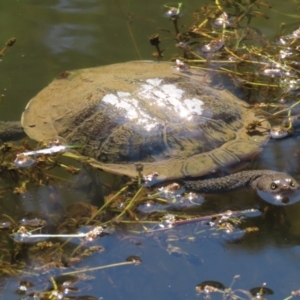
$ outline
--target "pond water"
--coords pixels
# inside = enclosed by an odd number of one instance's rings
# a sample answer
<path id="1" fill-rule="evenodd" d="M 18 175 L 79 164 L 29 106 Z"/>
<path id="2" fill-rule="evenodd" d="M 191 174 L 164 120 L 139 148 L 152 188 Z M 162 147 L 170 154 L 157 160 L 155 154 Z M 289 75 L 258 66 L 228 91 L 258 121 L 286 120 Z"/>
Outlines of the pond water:
<path id="1" fill-rule="evenodd" d="M 290 206 L 273 208 L 267 213 L 256 213 L 244 219 L 241 228 L 258 227 L 260 231 L 244 234 L 227 235 L 218 231 L 204 230 L 199 221 L 156 232 L 136 234 L 120 230 L 95 241 L 94 245 L 103 246 L 106 251 L 84 259 L 77 267 L 92 267 L 123 262 L 130 256 L 138 256 L 143 262 L 138 265 L 128 265 L 87 273 L 92 278 L 79 285 L 80 290 L 70 296 L 90 295 L 98 299 L 201 299 L 204 295 L 198 296 L 195 287 L 205 281 L 215 281 L 229 287 L 235 274 L 240 276 L 231 289 L 249 290 L 266 284 L 275 294 L 266 297 L 270 299 L 283 299 L 300 288 L 299 278 L 300 271 L 300 233 L 299 228 L 300 202 Z M 153 50 L 149 42 L 149 35 L 159 32 L 162 37 L 166 61 L 179 50 L 174 47 L 174 39 L 166 32 L 161 32 L 158 28 L 172 29 L 172 23 L 162 14 L 163 0 L 146 1 L 136 0 L 1 0 L 0 20 L 2 29 L 0 39 L 3 44 L 11 37 L 17 37 L 17 42 L 0 61 L 1 80 L 0 93 L 6 96 L 1 106 L 0 119 L 5 121 L 18 120 L 28 101 L 60 72 L 134 60 L 151 60 Z M 289 172 L 300 181 L 300 163 L 294 155 L 300 146 L 299 141 L 300 136 L 296 133 L 292 138 L 276 141 L 271 141 L 249 168 L 268 169 Z M 268 1 L 272 6 L 271 10 L 264 9 L 270 19 L 259 18 L 254 20 L 255 25 L 268 37 L 275 36 L 280 24 L 285 21 L 293 30 L 299 27 L 300 21 L 299 13 L 300 2 L 289 0 Z M 202 215 L 221 212 L 227 209 L 236 210 L 261 207 L 258 199 L 247 190 L 210 197 L 204 206 L 191 211 L 194 215 L 200 211 Z M 36 205 L 50 215 L 45 201 L 52 201 L 47 189 L 39 189 L 34 196 L 36 202 L 30 202 L 31 194 L 22 196 L 26 213 L 36 210 Z M 22 276 L 8 277 L 3 276 L 1 299 L 32 299 L 15 293 Z M 184 3 L 187 8 L 179 23 L 189 26 L 192 22 L 191 13 L 210 1 L 189 0 Z M 50 277 L 62 273 L 58 268 L 41 275 L 39 282 L 35 283 L 34 290 L 46 290 Z M 60 196 L 62 202 L 85 197 L 86 193 L 70 189 Z M 7 212 L 15 211 L 15 219 L 22 218 L 22 209 L 14 211 L 20 206 L 18 197 L 11 197 L 12 203 L 7 203 Z M 79 182 L 85 176 L 84 172 L 69 179 Z M 211 299 L 221 299 L 223 295 L 213 294 Z M 103 173 L 101 180 L 108 181 L 109 175 Z M 0 232 L 2 240 L 7 238 L 7 232 Z M 73 299 L 95 299 L 86 297 Z M 67 265 L 63 272 L 69 271 Z M 243 299 L 249 299 L 243 293 Z"/>

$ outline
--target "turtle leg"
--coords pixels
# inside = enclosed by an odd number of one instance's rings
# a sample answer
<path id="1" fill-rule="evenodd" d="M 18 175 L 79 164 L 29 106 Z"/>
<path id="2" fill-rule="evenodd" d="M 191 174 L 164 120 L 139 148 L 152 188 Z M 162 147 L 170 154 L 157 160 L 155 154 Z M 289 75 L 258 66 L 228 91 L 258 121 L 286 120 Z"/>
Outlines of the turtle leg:
<path id="1" fill-rule="evenodd" d="M 21 138 L 25 136 L 25 133 L 21 124 L 19 121 L 14 121 L 6 122 L 0 121 L 0 139 L 1 141 L 16 140 Z"/>

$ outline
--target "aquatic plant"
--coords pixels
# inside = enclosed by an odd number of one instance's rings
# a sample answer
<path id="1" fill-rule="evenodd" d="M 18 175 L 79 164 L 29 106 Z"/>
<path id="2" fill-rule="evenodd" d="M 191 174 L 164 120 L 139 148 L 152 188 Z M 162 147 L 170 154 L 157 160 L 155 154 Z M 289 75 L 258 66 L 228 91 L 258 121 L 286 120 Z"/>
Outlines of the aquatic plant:
<path id="1" fill-rule="evenodd" d="M 163 31 L 173 35 L 176 45 L 182 52 L 173 56 L 173 60 L 178 71 L 187 72 L 189 68 L 207 70 L 208 79 L 213 72 L 215 78 L 218 78 L 218 85 L 228 85 L 228 77 L 236 88 L 242 88 L 244 92 L 244 98 L 272 123 L 280 126 L 275 128 L 270 132 L 273 138 L 282 138 L 292 133 L 296 123 L 286 121 L 287 116 L 298 115 L 300 111 L 297 99 L 299 88 L 299 72 L 297 55 L 300 39 L 299 28 L 287 34 L 279 34 L 274 40 L 266 39 L 260 29 L 252 25 L 253 18 L 261 18 L 268 19 L 267 12 L 262 11 L 272 8 L 267 2 L 259 0 L 251 1 L 220 1 L 216 0 L 213 4 L 209 4 L 194 11 L 192 24 L 181 28 L 189 28 L 180 33 L 178 24 L 180 20 L 180 13 L 176 18 L 175 32 L 165 29 Z M 150 40 L 151 45 L 155 46 L 158 50 L 154 53 L 154 57 L 162 59 L 161 50 L 157 48 L 161 38 L 158 34 L 153 34 Z M 181 11 L 185 4 L 179 3 L 172 6 L 166 5 L 169 11 Z M 249 124 L 249 128 L 254 129 L 261 124 Z M 169 18 L 173 20 L 171 12 Z M 278 32 L 282 32 L 281 26 Z"/>

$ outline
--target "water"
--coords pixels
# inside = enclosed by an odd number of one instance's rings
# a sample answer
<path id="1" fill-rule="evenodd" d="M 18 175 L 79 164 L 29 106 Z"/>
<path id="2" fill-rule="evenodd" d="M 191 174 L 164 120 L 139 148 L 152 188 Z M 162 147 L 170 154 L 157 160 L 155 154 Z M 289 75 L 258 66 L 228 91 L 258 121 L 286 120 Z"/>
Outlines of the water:
<path id="1" fill-rule="evenodd" d="M 83 289 L 77 295 L 91 295 L 105 299 L 199 299 L 195 290 L 196 285 L 204 281 L 211 280 L 218 281 L 229 287 L 233 276 L 239 274 L 241 277 L 233 287 L 247 290 L 267 282 L 267 286 L 275 291 L 274 299 L 282 299 L 288 296 L 291 291 L 299 289 L 299 226 L 300 202 L 268 214 L 247 218 L 243 226 L 258 226 L 260 231 L 247 234 L 242 238 L 216 238 L 209 232 L 198 234 L 198 223 L 179 226 L 174 229 L 150 234 L 133 235 L 120 232 L 102 238 L 93 243 L 105 247 L 105 251 L 85 259 L 75 267 L 103 265 L 124 261 L 129 255 L 137 255 L 143 260 L 139 266 L 126 266 L 93 272 L 94 279 L 84 284 L 78 284 Z M 151 54 L 154 50 L 150 45 L 148 39 L 151 34 L 159 32 L 163 37 L 163 45 L 168 48 L 165 52 L 166 60 L 178 50 L 173 49 L 174 40 L 166 33 L 161 33 L 157 28 L 162 27 L 172 29 L 171 23 L 162 16 L 161 8 L 165 1 L 157 0 L 151 2 L 123 0 L 114 1 L 86 0 L 53 0 L 35 1 L 2 0 L 0 6 L 0 17 L 1 27 L 0 40 L 4 44 L 12 35 L 18 39 L 16 45 L 5 54 L 0 63 L 1 80 L 0 85 L 0 94 L 5 93 L 5 102 L 1 105 L 0 120 L 18 120 L 27 102 L 40 90 L 62 71 L 140 59 L 152 59 Z M 251 167 L 256 168 L 263 168 L 291 172 L 299 179 L 299 161 L 292 155 L 299 147 L 299 134 L 294 137 L 279 141 L 272 141 Z M 255 24 L 267 36 L 275 35 L 281 22 L 285 22 L 294 26 L 299 25 L 298 7 L 295 1 L 279 1 L 270 1 L 273 7 L 268 13 L 270 20 L 257 19 Z M 211 198 L 204 211 L 210 213 L 243 207 L 242 203 L 256 208 L 256 198 L 246 191 Z M 22 299 L 14 293 L 18 285 L 18 279 L 3 281 L 2 299 Z M 194 8 L 204 5 L 207 1 L 191 0 L 186 3 L 189 9 L 182 18 L 182 24 L 189 21 L 189 17 Z M 36 206 L 41 204 L 41 199 L 48 202 L 47 189 L 37 192 L 38 197 Z M 47 273 L 34 288 L 44 289 L 49 276 Z M 283 223 L 280 217 L 283 213 L 288 217 L 289 226 Z M 173 247 L 179 247 L 181 252 L 172 252 Z M 76 198 L 73 193 L 66 198 Z M 18 199 L 14 198 L 15 204 L 18 205 Z M 29 211 L 37 208 L 30 206 Z M 219 295 L 212 299 L 221 299 Z M 170 238 L 176 236 L 175 240 Z"/>

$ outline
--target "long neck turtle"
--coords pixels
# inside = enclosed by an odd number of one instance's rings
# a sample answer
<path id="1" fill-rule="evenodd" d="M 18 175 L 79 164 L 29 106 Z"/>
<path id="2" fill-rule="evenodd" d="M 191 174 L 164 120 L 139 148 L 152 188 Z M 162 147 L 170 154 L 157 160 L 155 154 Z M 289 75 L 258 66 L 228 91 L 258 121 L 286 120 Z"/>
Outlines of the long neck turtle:
<path id="1" fill-rule="evenodd" d="M 18 121 L 12 121 L 8 122 L 0 121 L 0 141 L 5 142 L 14 139 L 19 139 L 25 136 L 23 128 L 20 122 Z"/>
<path id="2" fill-rule="evenodd" d="M 178 72 L 168 63 L 161 63 L 138 61 L 66 72 L 31 99 L 22 115 L 21 122 L 27 135 L 35 140 L 41 141 L 59 139 L 69 144 L 77 144 L 82 146 L 80 152 L 87 157 L 95 158 L 90 160 L 94 166 L 113 173 L 136 176 L 135 163 L 142 162 L 145 174 L 155 171 L 165 178 L 180 178 L 188 176 L 201 176 L 221 167 L 235 164 L 260 152 L 269 139 L 266 129 L 270 125 L 265 121 L 253 134 L 248 134 L 245 125 L 258 119 L 253 110 L 227 90 L 214 88 L 208 83 L 204 72 L 198 71 Z"/>
<path id="3" fill-rule="evenodd" d="M 105 171 L 136 177 L 136 163 L 142 162 L 144 175 L 155 171 L 159 174 L 157 180 L 202 176 L 222 167 L 234 165 L 259 153 L 270 138 L 267 130 L 270 125 L 266 120 L 254 132 L 248 133 L 245 125 L 254 121 L 260 121 L 253 110 L 227 90 L 214 87 L 205 72 L 193 69 L 180 73 L 168 62 L 159 62 L 135 61 L 60 73 L 59 77 L 31 99 L 23 113 L 21 122 L 28 136 L 38 141 L 59 139 L 69 144 L 81 145 L 80 153 L 88 158 L 90 164 Z M 231 181 L 221 180 L 218 184 L 227 190 L 237 185 Z M 197 185 L 186 182 L 187 186 L 201 190 Z M 257 170 L 256 176 L 266 175 Z M 254 179 L 251 173 L 250 180 L 246 181 L 250 184 Z M 240 181 L 242 187 L 244 182 Z"/>
<path id="4" fill-rule="evenodd" d="M 299 193 L 300 185 L 293 177 L 287 174 L 280 172 L 269 170 L 250 170 L 240 172 L 223 177 L 203 180 L 196 180 L 192 181 L 188 180 L 184 181 L 185 188 L 188 189 L 197 191 L 201 193 L 214 193 L 233 190 L 245 187 L 250 187 L 255 190 L 260 197 L 267 202 L 277 205 L 283 205 L 292 204 L 299 201 L 300 197 Z"/>

